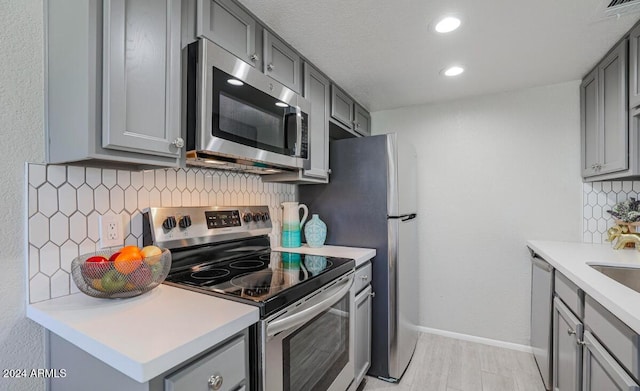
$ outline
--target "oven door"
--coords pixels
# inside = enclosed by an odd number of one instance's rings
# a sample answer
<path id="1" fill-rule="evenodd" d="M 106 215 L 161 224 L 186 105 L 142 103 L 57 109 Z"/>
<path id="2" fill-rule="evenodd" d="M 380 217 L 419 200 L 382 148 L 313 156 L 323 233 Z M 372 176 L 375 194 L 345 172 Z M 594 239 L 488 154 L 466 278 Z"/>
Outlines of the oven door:
<path id="1" fill-rule="evenodd" d="M 353 291 L 353 272 L 334 281 L 313 296 L 291 306 L 283 312 L 262 322 L 263 352 L 262 356 L 263 378 L 265 379 L 264 390 L 300 391 L 329 390 L 345 391 L 354 379 L 354 310 L 351 306 Z"/>
<path id="2" fill-rule="evenodd" d="M 250 161 L 261 162 L 278 167 L 303 168 L 307 165 L 309 158 L 308 116 L 310 105 L 307 100 L 206 39 L 200 39 L 198 43 L 198 66 L 192 69 L 197 72 L 197 96 L 195 123 L 187 118 L 187 149 L 219 156 L 244 159 Z M 195 91 L 191 91 L 186 93 L 191 96 Z"/>

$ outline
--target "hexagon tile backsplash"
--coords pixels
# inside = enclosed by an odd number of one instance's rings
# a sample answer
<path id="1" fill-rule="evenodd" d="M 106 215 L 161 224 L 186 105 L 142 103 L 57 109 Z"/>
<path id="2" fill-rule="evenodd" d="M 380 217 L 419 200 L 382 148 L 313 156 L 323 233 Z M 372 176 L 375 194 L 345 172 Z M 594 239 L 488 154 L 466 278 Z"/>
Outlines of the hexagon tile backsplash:
<path id="1" fill-rule="evenodd" d="M 607 236 L 606 231 L 614 224 L 614 220 L 607 211 L 611 209 L 615 203 L 623 201 L 631 198 L 639 199 L 640 195 L 640 181 L 609 181 L 605 182 L 583 183 L 583 242 L 588 243 L 604 243 Z"/>
<path id="2" fill-rule="evenodd" d="M 268 205 L 273 218 L 274 232 L 271 238 L 273 243 L 279 243 L 280 219 L 280 202 L 296 200 L 296 185 L 269 183 L 263 183 L 260 176 L 197 168 L 132 171 L 59 165 L 48 165 L 28 163 L 26 169 L 28 188 L 28 266 L 29 284 L 28 301 L 33 303 L 79 292 L 70 277 L 70 262 L 80 254 L 92 252 L 99 249 L 99 216 L 105 214 L 123 215 L 125 244 L 142 245 L 142 209 L 151 206 L 244 205 Z"/>

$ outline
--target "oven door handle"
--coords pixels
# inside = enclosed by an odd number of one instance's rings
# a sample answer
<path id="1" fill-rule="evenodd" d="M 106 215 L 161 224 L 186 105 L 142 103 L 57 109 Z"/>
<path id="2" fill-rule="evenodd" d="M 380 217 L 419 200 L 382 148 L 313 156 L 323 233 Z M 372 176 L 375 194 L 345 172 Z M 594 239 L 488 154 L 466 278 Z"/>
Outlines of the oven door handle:
<path id="1" fill-rule="evenodd" d="M 305 323 L 312 319 L 316 316 L 330 308 L 341 299 L 350 289 L 353 283 L 354 278 L 353 273 L 349 278 L 324 292 L 319 295 L 321 297 L 325 297 L 320 302 L 292 315 L 276 321 L 272 322 L 267 325 L 266 332 L 267 336 L 271 337 L 283 331 L 287 330 Z"/>

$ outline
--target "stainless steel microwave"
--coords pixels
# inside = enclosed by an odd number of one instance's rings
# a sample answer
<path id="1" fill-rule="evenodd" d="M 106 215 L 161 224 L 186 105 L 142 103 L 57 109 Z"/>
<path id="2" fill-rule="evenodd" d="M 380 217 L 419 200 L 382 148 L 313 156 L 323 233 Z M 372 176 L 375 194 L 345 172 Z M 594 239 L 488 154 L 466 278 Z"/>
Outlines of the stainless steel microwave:
<path id="1" fill-rule="evenodd" d="M 187 164 L 265 174 L 310 168 L 310 154 L 308 129 L 310 104 L 307 100 L 207 39 L 200 39 L 186 47 L 186 65 L 184 87 Z"/>

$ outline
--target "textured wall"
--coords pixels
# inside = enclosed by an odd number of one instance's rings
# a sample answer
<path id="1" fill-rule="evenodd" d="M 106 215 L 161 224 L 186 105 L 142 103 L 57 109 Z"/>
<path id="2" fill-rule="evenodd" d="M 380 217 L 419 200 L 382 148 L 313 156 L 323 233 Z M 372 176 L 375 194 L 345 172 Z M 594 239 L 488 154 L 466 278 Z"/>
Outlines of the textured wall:
<path id="1" fill-rule="evenodd" d="M 640 198 L 640 181 L 607 181 L 601 182 L 583 183 L 583 242 L 588 243 L 604 243 L 607 237 L 606 230 L 614 225 L 614 220 L 607 211 L 611 209 L 615 203 L 624 201 L 630 198 L 635 198 L 636 200 Z"/>
<path id="2" fill-rule="evenodd" d="M 287 184 L 263 183 L 260 176 L 196 168 L 133 171 L 57 165 L 28 164 L 28 242 L 29 302 L 32 303 L 79 292 L 70 277 L 71 261 L 80 254 L 90 253 L 100 249 L 99 234 L 99 215 L 118 215 L 126 222 L 124 226 L 125 244 L 142 246 L 142 209 L 151 206 L 261 205 L 269 205 L 274 229 L 272 235 L 272 246 L 280 242 L 280 202 L 296 200 L 296 186 Z"/>
<path id="3" fill-rule="evenodd" d="M 43 114 L 43 5 L 41 0 L 26 0 L 22 1 L 0 0 L 0 140 L 0 155 L 2 159 L 0 166 L 0 177 L 2 181 L 0 188 L 0 214 L 3 218 L 0 227 L 0 327 L 0 369 L 21 369 L 44 368 L 42 328 L 25 318 L 25 240 L 24 161 L 44 161 Z M 0 377 L 0 390 L 41 390 L 44 386 L 42 379 L 7 379 Z"/>
<path id="4" fill-rule="evenodd" d="M 412 138 L 418 151 L 420 235 L 420 321 L 422 326 L 525 345 L 529 345 L 530 263 L 526 243 L 527 239 L 581 240 L 582 188 L 579 167 L 579 98 L 577 81 L 550 86 L 460 100 L 436 105 L 417 106 L 373 113 L 373 133 L 396 131 Z"/>

